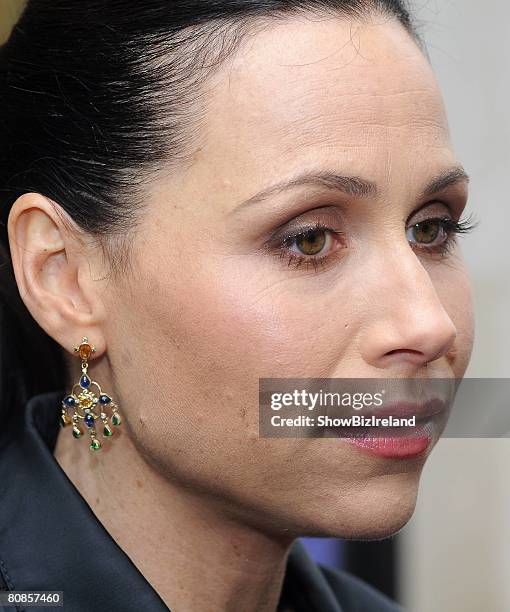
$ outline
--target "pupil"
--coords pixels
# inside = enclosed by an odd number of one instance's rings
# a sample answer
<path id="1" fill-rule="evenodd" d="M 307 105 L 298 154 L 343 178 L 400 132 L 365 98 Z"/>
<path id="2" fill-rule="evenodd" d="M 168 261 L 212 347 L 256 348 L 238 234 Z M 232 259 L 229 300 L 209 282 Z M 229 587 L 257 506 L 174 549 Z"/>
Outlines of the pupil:
<path id="1" fill-rule="evenodd" d="M 414 230 L 414 236 L 417 241 L 418 242 L 427 244 L 433 242 L 437 238 L 439 231 L 439 226 L 437 223 L 423 222 L 415 225 Z"/>
<path id="2" fill-rule="evenodd" d="M 322 250 L 324 246 L 326 238 L 323 230 L 310 230 L 305 233 L 296 240 L 296 243 L 300 251 L 304 254 L 308 255 L 312 255 L 316 254 Z"/>

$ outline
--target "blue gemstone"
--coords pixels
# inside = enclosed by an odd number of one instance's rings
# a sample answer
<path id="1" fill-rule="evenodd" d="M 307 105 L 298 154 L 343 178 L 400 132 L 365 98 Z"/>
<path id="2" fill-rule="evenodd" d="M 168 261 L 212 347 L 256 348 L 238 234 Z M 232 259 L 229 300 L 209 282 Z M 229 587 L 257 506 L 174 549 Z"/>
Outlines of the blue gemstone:
<path id="1" fill-rule="evenodd" d="M 69 395 L 70 396 L 66 396 L 63 401 L 64 402 L 66 406 L 71 407 L 75 406 L 76 402 L 75 398 L 73 396 Z"/>
<path id="2" fill-rule="evenodd" d="M 83 388 L 87 388 L 89 387 L 91 382 L 90 378 L 86 375 L 83 375 L 80 380 L 80 386 Z"/>
<path id="3" fill-rule="evenodd" d="M 111 398 L 107 395 L 106 394 L 102 394 L 99 398 L 99 402 L 102 404 L 107 404 L 111 402 Z"/>
<path id="4" fill-rule="evenodd" d="M 94 418 L 92 414 L 87 414 L 85 417 L 85 424 L 89 427 L 93 427 L 94 425 Z"/>

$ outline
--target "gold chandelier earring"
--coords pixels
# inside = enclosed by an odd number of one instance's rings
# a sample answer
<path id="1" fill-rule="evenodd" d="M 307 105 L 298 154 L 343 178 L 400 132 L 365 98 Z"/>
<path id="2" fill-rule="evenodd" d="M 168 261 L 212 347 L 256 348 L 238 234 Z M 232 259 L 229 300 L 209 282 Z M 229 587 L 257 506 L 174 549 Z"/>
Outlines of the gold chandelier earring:
<path id="1" fill-rule="evenodd" d="M 102 430 L 103 438 L 111 437 L 114 433 L 114 427 L 121 424 L 121 417 L 118 411 L 118 406 L 109 395 L 103 392 L 99 384 L 88 376 L 88 361 L 91 354 L 95 352 L 95 348 L 89 343 L 87 337 L 83 337 L 81 344 L 73 348 L 82 361 L 81 366 L 81 376 L 79 382 L 74 385 L 70 393 L 66 395 L 62 401 L 61 427 L 72 425 L 72 435 L 78 439 L 82 437 L 84 433 L 82 422 L 90 434 L 90 450 L 95 451 L 99 450 L 102 446 L 97 433 L 97 424 Z M 70 417 L 69 411 L 74 411 Z M 109 418 L 107 411 L 111 413 Z"/>

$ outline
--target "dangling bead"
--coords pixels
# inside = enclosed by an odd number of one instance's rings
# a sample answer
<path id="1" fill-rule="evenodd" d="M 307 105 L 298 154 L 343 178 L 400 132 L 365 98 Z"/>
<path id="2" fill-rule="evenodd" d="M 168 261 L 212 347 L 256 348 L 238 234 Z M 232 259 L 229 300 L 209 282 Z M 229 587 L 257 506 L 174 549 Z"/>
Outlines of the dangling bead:
<path id="1" fill-rule="evenodd" d="M 85 374 L 80 378 L 80 386 L 83 388 L 87 388 L 90 386 L 91 382 L 90 378 Z"/>
<path id="2" fill-rule="evenodd" d="M 73 428 L 73 436 L 76 438 L 80 438 L 82 434 L 82 432 L 80 428 L 76 425 L 74 425 Z"/>
<path id="3" fill-rule="evenodd" d="M 66 426 L 71 424 L 73 422 L 72 421 L 66 412 L 62 412 L 61 415 L 60 423 L 62 427 L 66 427 Z"/>
<path id="4" fill-rule="evenodd" d="M 93 427 L 95 421 L 93 415 L 89 413 L 88 415 L 87 413 L 84 419 L 85 423 L 88 427 Z"/>
<path id="5" fill-rule="evenodd" d="M 108 424 L 105 424 L 103 431 L 103 435 L 106 437 L 109 437 L 113 435 L 113 431 Z"/>
<path id="6" fill-rule="evenodd" d="M 95 438 L 93 438 L 90 445 L 90 449 L 93 450 L 98 450 L 100 449 L 102 445 L 101 445 L 100 441 Z"/>
<path id="7" fill-rule="evenodd" d="M 121 418 L 120 416 L 116 411 L 112 416 L 111 418 L 112 424 L 116 426 L 121 424 Z"/>

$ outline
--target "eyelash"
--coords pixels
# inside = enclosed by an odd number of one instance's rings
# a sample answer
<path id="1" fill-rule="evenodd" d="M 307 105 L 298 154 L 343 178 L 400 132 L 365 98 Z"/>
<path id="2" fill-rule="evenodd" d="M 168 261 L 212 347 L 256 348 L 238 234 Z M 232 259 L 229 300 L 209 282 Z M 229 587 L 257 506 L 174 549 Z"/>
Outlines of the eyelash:
<path id="1" fill-rule="evenodd" d="M 343 231 L 336 230 L 320 222 L 302 228 L 295 232 L 269 241 L 267 247 L 281 259 L 287 259 L 288 266 L 309 268 L 313 267 L 315 271 L 323 268 L 341 254 L 342 248 L 323 256 L 308 256 L 289 251 L 289 246 L 293 245 L 298 239 L 304 237 L 312 232 L 322 231 L 330 235 L 334 238 L 344 235 Z M 460 234 L 466 234 L 472 231 L 476 226 L 470 215 L 467 219 L 456 221 L 449 218 L 439 217 L 432 217 L 406 227 L 406 231 L 425 223 L 439 223 L 446 236 L 443 242 L 433 247 L 422 246 L 418 245 L 414 248 L 443 257 L 451 252 L 456 243 L 456 236 Z"/>
<path id="2" fill-rule="evenodd" d="M 430 252 L 441 256 L 445 256 L 451 252 L 457 241 L 456 240 L 457 235 L 470 233 L 476 226 L 476 224 L 472 219 L 471 215 L 467 218 L 457 222 L 449 218 L 439 217 L 434 217 L 423 220 L 406 228 L 406 229 L 410 229 L 417 225 L 434 222 L 440 223 L 441 226 L 446 235 L 445 240 L 435 247 L 430 248 L 426 246 L 422 246 L 418 245 L 416 248 Z"/>

